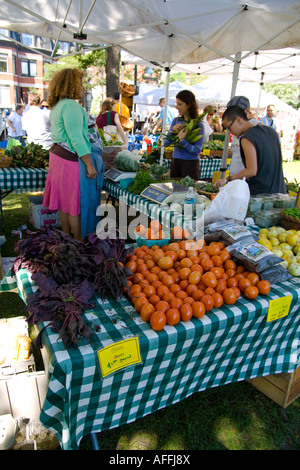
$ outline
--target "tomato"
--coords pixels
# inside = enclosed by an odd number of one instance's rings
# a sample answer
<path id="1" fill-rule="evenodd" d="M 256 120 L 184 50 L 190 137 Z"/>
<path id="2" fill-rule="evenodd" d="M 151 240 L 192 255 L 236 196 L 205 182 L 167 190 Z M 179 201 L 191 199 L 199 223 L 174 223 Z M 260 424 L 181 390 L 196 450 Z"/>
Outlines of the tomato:
<path id="1" fill-rule="evenodd" d="M 217 284 L 215 288 L 215 291 L 221 294 L 222 294 L 225 289 L 226 289 L 227 285 L 227 281 L 224 279 L 222 278 L 217 280 Z"/>
<path id="2" fill-rule="evenodd" d="M 186 252 L 185 250 L 180 248 L 177 252 L 177 256 L 178 260 L 181 260 L 186 257 Z"/>
<path id="3" fill-rule="evenodd" d="M 210 259 L 210 256 L 205 251 L 203 252 L 201 251 L 198 256 L 201 262 L 202 261 L 205 259 Z"/>
<path id="4" fill-rule="evenodd" d="M 176 259 L 178 258 L 176 252 L 168 249 L 165 253 L 165 256 L 167 256 L 171 258 L 172 258 L 173 262 L 173 263 L 178 260 Z"/>
<path id="5" fill-rule="evenodd" d="M 191 269 L 187 267 L 183 268 L 181 268 L 178 273 L 181 280 L 187 280 L 191 272 Z"/>
<path id="6" fill-rule="evenodd" d="M 194 292 L 199 289 L 197 287 L 195 284 L 191 284 L 191 283 L 186 287 L 186 291 L 189 297 L 190 296 L 194 293 L 192 292 Z"/>
<path id="7" fill-rule="evenodd" d="M 177 324 L 180 320 L 181 319 L 179 310 L 175 308 L 170 308 L 166 313 L 166 320 L 167 324 L 172 326 Z"/>
<path id="8" fill-rule="evenodd" d="M 164 231 L 160 230 L 157 232 L 156 233 L 159 240 L 166 239 L 166 233 L 165 235 Z"/>
<path id="9" fill-rule="evenodd" d="M 175 242 L 172 242 L 168 245 L 169 249 L 170 250 L 176 252 L 180 249 L 180 247 L 179 243 Z"/>
<path id="10" fill-rule="evenodd" d="M 223 296 L 224 303 L 228 305 L 232 305 L 236 303 L 237 298 L 235 290 L 232 288 L 226 288 L 223 292 L 222 296 Z"/>
<path id="11" fill-rule="evenodd" d="M 151 284 L 156 290 L 162 285 L 163 285 L 161 281 L 157 279 L 158 280 L 153 281 Z"/>
<path id="12" fill-rule="evenodd" d="M 157 303 L 158 302 L 161 300 L 159 296 L 155 294 L 151 296 L 150 296 L 148 300 L 150 301 L 148 302 L 155 306 Z"/>
<path id="13" fill-rule="evenodd" d="M 253 286 L 247 286 L 244 291 L 243 293 L 245 297 L 249 299 L 253 299 L 256 298 L 259 293 L 259 289 L 255 286 L 251 285 Z"/>
<path id="14" fill-rule="evenodd" d="M 203 273 L 203 269 L 201 265 L 199 264 L 194 264 L 191 268 L 191 272 L 197 271 L 200 272 L 201 276 Z"/>
<path id="15" fill-rule="evenodd" d="M 163 257 L 164 257 L 164 251 L 160 248 L 159 248 L 154 251 L 152 256 L 154 261 L 157 262 Z"/>
<path id="16" fill-rule="evenodd" d="M 156 311 L 151 315 L 150 320 L 150 324 L 153 330 L 158 331 L 160 331 L 165 327 L 166 323 L 166 316 L 164 312 L 160 311 Z"/>
<path id="17" fill-rule="evenodd" d="M 196 285 L 200 282 L 201 278 L 201 273 L 198 271 L 194 271 L 189 274 L 188 279 L 189 284 Z"/>
<path id="18" fill-rule="evenodd" d="M 204 294 L 207 295 L 213 295 L 211 294 L 215 293 L 215 291 L 212 287 L 208 287 L 204 290 Z"/>
<path id="19" fill-rule="evenodd" d="M 240 265 L 238 266 L 237 266 L 236 270 L 237 274 L 240 274 L 244 272 L 245 271 L 245 267 L 241 265 Z"/>
<path id="20" fill-rule="evenodd" d="M 175 296 L 183 301 L 187 296 L 188 298 L 188 294 L 183 290 L 182 290 L 178 292 Z"/>
<path id="21" fill-rule="evenodd" d="M 131 260 L 127 262 L 125 266 L 131 270 L 133 274 L 134 272 L 135 274 L 137 267 L 137 263 L 133 260 Z"/>
<path id="22" fill-rule="evenodd" d="M 231 259 L 231 255 L 227 250 L 225 247 L 222 251 L 221 249 L 220 255 L 223 261 L 224 262 L 225 262 L 230 259 Z"/>
<path id="23" fill-rule="evenodd" d="M 183 304 L 180 309 L 180 317 L 182 321 L 188 321 L 192 318 L 193 312 L 192 307 L 190 304 L 186 303 L 187 304 Z"/>
<path id="24" fill-rule="evenodd" d="M 263 295 L 267 295 L 270 291 L 270 282 L 266 280 L 260 280 L 256 286 L 258 289 L 260 294 Z"/>
<path id="25" fill-rule="evenodd" d="M 180 280 L 181 280 L 179 274 L 176 272 L 172 274 L 173 279 L 175 284 L 179 284 Z"/>
<path id="26" fill-rule="evenodd" d="M 151 269 L 155 267 L 156 266 L 156 262 L 152 259 L 152 256 L 151 259 L 149 259 L 145 260 L 145 263 L 148 269 L 151 271 Z"/>
<path id="27" fill-rule="evenodd" d="M 193 265 L 199 265 L 201 260 L 200 259 L 198 256 L 191 256 L 190 258 L 193 263 Z"/>
<path id="28" fill-rule="evenodd" d="M 182 237 L 182 228 L 179 226 L 174 226 L 172 230 L 171 229 L 171 234 L 172 238 L 177 239 L 181 239 Z"/>
<path id="29" fill-rule="evenodd" d="M 172 285 L 174 284 L 174 280 L 172 276 L 167 274 L 165 277 L 163 277 L 162 281 L 163 285 L 167 286 L 168 288 Z"/>
<path id="30" fill-rule="evenodd" d="M 223 305 L 224 302 L 223 297 L 220 293 L 216 292 L 212 294 L 212 296 L 214 303 L 214 307 L 219 308 Z"/>
<path id="31" fill-rule="evenodd" d="M 207 311 L 211 311 L 214 306 L 214 301 L 212 296 L 210 295 L 205 294 L 201 299 L 201 302 L 204 304 L 206 312 Z"/>
<path id="32" fill-rule="evenodd" d="M 144 304 L 149 303 L 147 298 L 145 297 L 141 297 L 139 298 L 134 302 L 134 306 L 136 310 L 136 311 L 140 312 L 141 309 Z"/>
<path id="33" fill-rule="evenodd" d="M 174 294 L 170 292 L 169 292 L 163 296 L 162 300 L 168 302 L 170 305 L 171 299 L 172 301 L 175 297 L 175 294 Z"/>
<path id="34" fill-rule="evenodd" d="M 260 278 L 258 274 L 253 272 L 250 272 L 247 276 L 247 280 L 248 278 L 251 282 L 253 286 L 256 286 L 260 280 Z"/>
<path id="35" fill-rule="evenodd" d="M 181 290 L 185 291 L 187 287 L 189 284 L 188 280 L 186 279 L 182 280 L 181 280 L 179 284 L 179 285 L 181 289 Z"/>
<path id="36" fill-rule="evenodd" d="M 149 225 L 150 229 L 151 229 L 156 232 L 160 231 L 162 228 L 161 223 L 159 221 L 155 220 L 151 220 Z"/>
<path id="37" fill-rule="evenodd" d="M 219 255 L 221 251 L 219 245 L 218 247 L 217 243 L 212 243 L 207 246 L 207 252 L 210 256 Z"/>
<path id="38" fill-rule="evenodd" d="M 250 280 L 246 278 L 244 278 L 240 280 L 238 284 L 238 288 L 239 288 L 241 292 L 244 292 L 245 288 L 252 285 Z"/>
<path id="39" fill-rule="evenodd" d="M 180 290 L 181 292 L 181 287 L 177 284 L 173 284 L 169 289 L 171 293 L 172 293 L 176 295 L 176 292 L 177 294 Z"/>
<path id="40" fill-rule="evenodd" d="M 194 302 L 194 301 L 193 297 L 189 296 L 185 297 L 183 300 L 183 304 L 188 304 L 192 305 Z"/>
<path id="41" fill-rule="evenodd" d="M 201 261 L 201 265 L 203 269 L 204 272 L 210 271 L 210 269 L 214 267 L 214 265 L 211 259 L 205 259 Z"/>
<path id="42" fill-rule="evenodd" d="M 191 259 L 187 257 L 184 258 L 180 260 L 180 264 L 182 268 L 191 268 L 193 265 L 193 263 Z"/>
<path id="43" fill-rule="evenodd" d="M 238 279 L 237 281 L 236 277 L 230 277 L 227 281 L 227 287 L 237 287 L 238 285 Z"/>
<path id="44" fill-rule="evenodd" d="M 197 257 L 198 255 L 198 250 L 194 249 L 190 249 L 188 250 L 187 251 L 187 257 L 191 259 L 193 257 Z"/>
<path id="45" fill-rule="evenodd" d="M 150 303 L 147 303 L 143 304 L 140 310 L 140 315 L 143 321 L 147 322 L 149 321 L 151 316 L 154 312 L 155 310 L 154 306 Z"/>
<path id="46" fill-rule="evenodd" d="M 145 276 L 144 272 L 147 271 L 149 272 L 147 267 L 145 263 L 143 261 L 141 264 L 140 262 L 137 266 L 137 268 L 136 272 L 143 273 L 144 278 Z"/>
<path id="47" fill-rule="evenodd" d="M 157 262 L 158 265 L 161 269 L 166 270 L 167 270 L 173 267 L 173 259 L 169 256 L 162 256 Z"/>
<path id="48" fill-rule="evenodd" d="M 145 279 L 146 280 L 152 285 L 155 281 L 158 281 L 158 279 L 157 275 L 153 273 L 148 273 L 150 274 L 146 274 Z"/>
<path id="49" fill-rule="evenodd" d="M 161 311 L 163 311 L 165 313 L 170 307 L 168 302 L 161 300 L 155 305 L 155 309 Z"/>
<path id="50" fill-rule="evenodd" d="M 236 269 L 237 274 L 233 277 L 237 280 L 238 284 L 240 280 L 244 278 L 243 274 L 242 273 L 238 273 Z"/>
<path id="51" fill-rule="evenodd" d="M 237 299 L 240 297 L 241 293 L 240 289 L 239 288 L 234 286 L 234 287 L 231 288 L 235 291 Z"/>
<path id="52" fill-rule="evenodd" d="M 201 289 L 197 289 L 192 295 L 192 296 L 195 301 L 199 301 L 204 295 L 204 293 Z"/>
<path id="53" fill-rule="evenodd" d="M 135 294 L 135 293 L 143 291 L 142 290 L 142 286 L 139 284 L 134 284 L 130 287 L 129 292 L 129 294 L 130 296 Z"/>
<path id="54" fill-rule="evenodd" d="M 140 224 L 136 227 L 136 231 L 140 236 L 144 236 L 142 235 L 145 234 L 146 231 L 146 227 L 144 225 Z"/>
<path id="55" fill-rule="evenodd" d="M 231 259 L 229 259 L 225 261 L 224 265 L 224 269 L 226 270 L 231 269 L 236 270 L 236 263 Z"/>
<path id="56" fill-rule="evenodd" d="M 159 266 L 155 265 L 154 267 L 150 269 L 150 272 L 155 274 L 159 274 L 157 273 L 161 272 L 161 268 Z"/>
<path id="57" fill-rule="evenodd" d="M 214 276 L 218 279 L 220 279 L 224 273 L 224 268 L 220 267 L 216 267 L 216 266 L 212 268 L 211 269 L 210 271 L 216 275 Z"/>
<path id="58" fill-rule="evenodd" d="M 211 287 L 215 288 L 217 285 L 217 280 L 213 272 L 207 272 L 203 274 L 201 280 L 204 284 L 207 287 Z"/>
<path id="59" fill-rule="evenodd" d="M 144 292 L 147 298 L 151 297 L 151 296 L 156 294 L 156 290 L 153 286 L 149 285 L 148 285 L 143 288 L 143 292 Z"/>
<path id="60" fill-rule="evenodd" d="M 157 275 L 159 280 L 162 281 L 163 278 L 168 275 L 167 272 L 162 270 L 163 271 L 160 271 Z"/>
<path id="61" fill-rule="evenodd" d="M 192 308 L 193 313 L 193 317 L 198 318 L 202 318 L 205 314 L 205 306 L 202 302 L 198 301 L 197 301 L 193 303 Z"/>
<path id="62" fill-rule="evenodd" d="M 215 267 L 221 267 L 223 263 L 223 262 L 222 258 L 218 255 L 213 255 L 211 258 L 211 260 L 213 263 Z"/>
<path id="63" fill-rule="evenodd" d="M 161 285 L 161 287 L 160 285 L 156 291 L 156 294 L 162 299 L 164 295 L 168 293 L 169 291 L 168 287 L 165 285 Z"/>
<path id="64" fill-rule="evenodd" d="M 179 308 L 183 305 L 183 301 L 180 299 L 176 297 L 175 298 L 171 300 L 170 305 L 171 308 L 175 308 L 179 310 L 181 309 Z"/>

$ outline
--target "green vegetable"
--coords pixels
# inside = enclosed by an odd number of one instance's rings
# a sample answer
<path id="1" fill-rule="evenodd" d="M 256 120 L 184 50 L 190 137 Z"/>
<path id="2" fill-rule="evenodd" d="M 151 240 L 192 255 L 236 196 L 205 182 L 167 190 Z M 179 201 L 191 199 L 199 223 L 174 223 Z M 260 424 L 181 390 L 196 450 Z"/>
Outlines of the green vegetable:
<path id="1" fill-rule="evenodd" d="M 151 174 L 155 177 L 158 177 L 164 174 L 168 171 L 166 167 L 158 165 L 154 163 L 155 164 L 150 165 L 149 170 Z"/>
<path id="2" fill-rule="evenodd" d="M 120 170 L 127 172 L 136 172 L 140 170 L 140 165 L 136 158 L 133 158 L 128 155 L 126 155 L 118 154 L 118 155 L 115 160 L 115 167 Z"/>
<path id="3" fill-rule="evenodd" d="M 283 211 L 283 214 L 294 217 L 295 218 L 300 219 L 300 210 L 297 208 L 293 208 L 291 209 L 287 209 Z"/>
<path id="4" fill-rule="evenodd" d="M 136 175 L 133 182 L 131 184 L 128 188 L 128 191 L 133 193 L 136 194 L 141 194 L 142 191 L 147 188 L 150 184 L 155 182 L 155 179 L 151 176 L 150 172 L 145 170 L 140 170 Z"/>

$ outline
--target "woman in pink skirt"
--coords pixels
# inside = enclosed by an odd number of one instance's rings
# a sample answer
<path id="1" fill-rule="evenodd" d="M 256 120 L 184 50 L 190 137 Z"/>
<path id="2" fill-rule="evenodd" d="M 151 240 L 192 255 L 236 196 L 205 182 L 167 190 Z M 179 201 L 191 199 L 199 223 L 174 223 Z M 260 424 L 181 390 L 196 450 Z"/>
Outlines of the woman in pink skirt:
<path id="1" fill-rule="evenodd" d="M 43 205 L 51 210 L 58 210 L 63 232 L 70 234 L 77 240 L 82 240 L 80 213 L 80 189 L 79 158 L 86 166 L 86 177 L 90 179 L 96 179 L 97 173 L 90 156 L 91 146 L 87 136 L 88 130 L 88 119 L 87 114 L 83 107 L 75 100 L 81 100 L 83 89 L 82 84 L 83 72 L 77 68 L 67 68 L 56 73 L 51 80 L 49 87 L 48 103 L 51 109 L 50 116 L 52 138 L 54 143 L 50 150 L 49 157 L 49 170 L 46 182 Z"/>

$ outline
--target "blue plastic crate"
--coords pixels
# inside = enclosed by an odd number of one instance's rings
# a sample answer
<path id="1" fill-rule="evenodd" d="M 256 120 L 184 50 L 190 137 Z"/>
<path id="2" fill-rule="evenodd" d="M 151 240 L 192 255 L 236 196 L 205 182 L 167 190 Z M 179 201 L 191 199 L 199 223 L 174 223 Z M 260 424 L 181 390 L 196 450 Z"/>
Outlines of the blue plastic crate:
<path id="1" fill-rule="evenodd" d="M 9 141 L 0 141 L 0 148 L 6 148 L 7 146 L 7 142 Z"/>

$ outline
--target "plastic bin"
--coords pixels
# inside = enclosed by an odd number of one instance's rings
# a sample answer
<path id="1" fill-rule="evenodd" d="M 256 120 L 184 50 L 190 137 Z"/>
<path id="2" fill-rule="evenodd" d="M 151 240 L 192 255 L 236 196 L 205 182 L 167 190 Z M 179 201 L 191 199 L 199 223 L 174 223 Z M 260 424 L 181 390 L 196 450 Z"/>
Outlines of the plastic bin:
<path id="1" fill-rule="evenodd" d="M 165 239 L 156 239 L 152 240 L 146 239 L 142 237 L 138 234 L 135 232 L 134 231 L 135 235 L 138 248 L 139 247 L 145 245 L 151 248 L 154 245 L 161 246 L 166 245 L 170 243 L 170 233 L 165 231 L 166 237 Z"/>
<path id="2" fill-rule="evenodd" d="M 0 148 L 6 148 L 7 146 L 7 142 L 9 141 L 0 141 Z"/>

